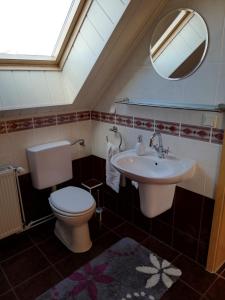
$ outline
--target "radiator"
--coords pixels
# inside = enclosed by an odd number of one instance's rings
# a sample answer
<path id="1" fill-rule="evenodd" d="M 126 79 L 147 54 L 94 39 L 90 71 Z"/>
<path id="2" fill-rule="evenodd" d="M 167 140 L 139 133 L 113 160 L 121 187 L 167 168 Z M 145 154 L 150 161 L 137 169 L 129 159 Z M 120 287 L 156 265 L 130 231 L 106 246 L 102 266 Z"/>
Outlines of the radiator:
<path id="1" fill-rule="evenodd" d="M 8 166 L 0 166 L 0 239 L 1 239 L 14 233 L 19 232 L 23 230 L 23 226 L 22 215 L 20 204 L 19 192 L 18 187 L 17 174 L 15 168 Z"/>

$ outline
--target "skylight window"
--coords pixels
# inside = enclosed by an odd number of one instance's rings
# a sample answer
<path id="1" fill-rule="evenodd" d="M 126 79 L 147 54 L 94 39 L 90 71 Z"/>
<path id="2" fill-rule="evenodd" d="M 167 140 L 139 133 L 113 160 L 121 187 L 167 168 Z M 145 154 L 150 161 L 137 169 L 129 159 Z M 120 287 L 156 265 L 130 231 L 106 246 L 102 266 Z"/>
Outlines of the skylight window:
<path id="1" fill-rule="evenodd" d="M 7 58 L 16 57 L 18 59 L 24 58 L 24 56 L 43 56 L 53 58 L 57 57 L 56 49 L 60 49 L 58 43 L 63 43 L 63 35 L 65 35 L 68 28 L 68 23 L 71 19 L 71 14 L 75 14 L 78 7 L 81 1 L 79 0 L 0 0 L 0 58 Z"/>

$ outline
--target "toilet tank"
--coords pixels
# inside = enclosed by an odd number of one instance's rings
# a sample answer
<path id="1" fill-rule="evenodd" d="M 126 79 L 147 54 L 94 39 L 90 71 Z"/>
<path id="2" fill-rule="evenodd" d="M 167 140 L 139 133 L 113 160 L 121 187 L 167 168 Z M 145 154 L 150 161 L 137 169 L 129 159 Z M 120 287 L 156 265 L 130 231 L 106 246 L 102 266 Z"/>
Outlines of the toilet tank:
<path id="1" fill-rule="evenodd" d="M 34 146 L 27 149 L 27 155 L 30 168 L 33 186 L 37 189 L 42 189 L 53 186 L 66 181 L 72 178 L 72 164 L 71 149 L 71 145 L 69 141 L 60 141 L 51 143 Z"/>

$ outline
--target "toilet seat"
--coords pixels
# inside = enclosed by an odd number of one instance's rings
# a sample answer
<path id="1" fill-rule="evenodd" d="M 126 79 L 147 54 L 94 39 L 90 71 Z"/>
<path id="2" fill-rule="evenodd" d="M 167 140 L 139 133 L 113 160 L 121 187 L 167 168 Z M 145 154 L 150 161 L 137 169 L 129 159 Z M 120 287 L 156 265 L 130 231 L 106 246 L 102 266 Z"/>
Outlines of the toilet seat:
<path id="1" fill-rule="evenodd" d="M 50 195 L 49 202 L 53 209 L 58 213 L 65 216 L 70 216 L 81 215 L 87 213 L 91 210 L 92 210 L 95 205 L 95 201 L 91 194 L 83 189 L 77 187 L 69 186 L 70 187 L 63 188 L 59 190 L 54 192 Z"/>
<path id="2" fill-rule="evenodd" d="M 93 204 L 93 206 L 91 208 L 80 213 L 69 213 L 62 211 L 58 209 L 50 203 L 50 205 L 53 211 L 59 215 L 70 218 L 71 216 L 71 218 L 81 216 L 87 214 L 95 208 L 95 204 Z"/>

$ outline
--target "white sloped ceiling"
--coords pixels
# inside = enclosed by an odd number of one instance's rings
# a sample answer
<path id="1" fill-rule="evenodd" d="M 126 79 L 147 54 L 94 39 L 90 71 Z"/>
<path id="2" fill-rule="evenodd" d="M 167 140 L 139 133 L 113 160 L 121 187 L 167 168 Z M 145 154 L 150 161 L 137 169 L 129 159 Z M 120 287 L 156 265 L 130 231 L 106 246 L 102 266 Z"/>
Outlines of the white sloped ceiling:
<path id="1" fill-rule="evenodd" d="M 10 110 L 26 108 L 65 105 L 72 104 L 72 109 L 90 109 L 95 106 L 104 90 L 108 87 L 111 81 L 127 58 L 132 49 L 137 45 L 140 34 L 145 26 L 154 20 L 168 0 L 151 1 L 147 0 L 93 0 L 85 19 L 79 32 L 62 71 L 0 71 L 0 110 Z"/>

